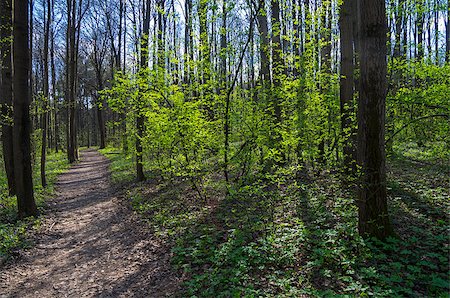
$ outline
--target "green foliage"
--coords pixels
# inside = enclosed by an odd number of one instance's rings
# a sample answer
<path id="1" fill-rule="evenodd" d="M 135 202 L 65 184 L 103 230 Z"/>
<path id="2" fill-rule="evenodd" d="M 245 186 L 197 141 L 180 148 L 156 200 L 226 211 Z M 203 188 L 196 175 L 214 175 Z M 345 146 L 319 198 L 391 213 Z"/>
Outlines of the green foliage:
<path id="1" fill-rule="evenodd" d="M 126 193 L 134 209 L 144 217 L 155 234 L 172 244 L 172 263 L 185 277 L 183 296 L 202 297 L 270 297 L 279 296 L 360 297 L 444 296 L 448 291 L 448 248 L 445 235 L 447 219 L 446 181 L 439 173 L 449 172 L 444 161 L 449 159 L 448 92 L 450 88 L 449 65 L 439 66 L 412 60 L 390 58 L 386 126 L 387 147 L 391 158 L 388 187 L 394 223 L 403 239 L 390 239 L 385 242 L 362 239 L 358 234 L 355 194 L 344 190 L 336 173 L 341 162 L 343 141 L 340 122 L 339 75 L 321 57 L 321 50 L 330 43 L 319 35 L 331 34 L 328 29 L 305 30 L 305 42 L 302 57 L 294 57 L 300 70 L 297 76 L 282 73 L 272 81 L 258 82 L 249 88 L 244 81 L 230 91 L 206 59 L 190 60 L 184 65 L 190 71 L 187 82 L 180 83 L 168 71 L 145 69 L 134 75 L 118 74 L 110 89 L 104 91 L 103 96 L 114 111 L 125 116 L 128 145 L 131 149 L 138 138 L 135 123 L 138 116 L 145 117 L 145 131 L 141 140 L 144 148 L 144 167 L 151 182 L 139 184 Z M 120 154 L 113 147 L 101 151 L 112 160 L 113 179 L 117 182 L 131 181 L 136 153 Z M 314 16 L 306 12 L 306 26 L 313 28 L 320 22 L 320 15 Z M 230 181 L 226 184 L 222 178 L 225 150 Z M 433 169 L 425 169 L 424 164 L 434 164 Z M 225 136 L 225 122 L 230 133 Z M 199 49 L 204 51 L 207 45 L 203 43 Z M 418 172 L 406 173 L 415 167 Z"/>
<path id="2" fill-rule="evenodd" d="M 450 109 L 448 94 L 450 89 L 450 79 L 448 75 L 450 71 L 450 63 L 440 66 L 421 62 L 407 61 L 403 59 L 393 59 L 389 65 L 392 80 L 387 100 L 387 137 L 391 136 L 398 131 L 401 131 L 394 137 L 395 144 L 401 148 L 414 142 L 420 147 L 416 152 L 416 156 L 421 152 L 429 154 L 427 159 L 449 160 L 450 152 L 450 132 L 448 122 L 448 117 Z M 416 121 L 419 117 L 424 119 Z"/>
<path id="3" fill-rule="evenodd" d="M 155 71 L 151 71 L 147 69 L 135 76 L 118 76 L 111 89 L 104 91 L 103 96 L 107 97 L 109 106 L 118 113 L 125 113 L 129 131 L 128 138 L 129 144 L 133 144 L 137 137 L 137 130 L 129 123 L 135 123 L 137 115 L 143 115 L 145 119 L 145 133 L 142 139 L 146 160 L 147 169 L 166 178 L 173 177 L 184 177 L 190 179 L 194 183 L 200 183 L 204 174 L 214 166 L 211 162 L 211 158 L 215 157 L 214 153 L 219 152 L 218 144 L 222 135 L 217 133 L 219 122 L 208 119 L 204 112 L 204 105 L 202 101 L 189 101 L 177 85 L 166 86 Z"/>

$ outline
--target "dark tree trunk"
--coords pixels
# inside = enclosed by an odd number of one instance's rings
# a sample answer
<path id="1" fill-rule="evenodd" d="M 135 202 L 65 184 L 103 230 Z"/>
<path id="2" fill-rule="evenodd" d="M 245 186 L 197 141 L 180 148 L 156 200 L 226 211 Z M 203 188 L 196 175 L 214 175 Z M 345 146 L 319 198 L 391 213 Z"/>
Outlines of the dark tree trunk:
<path id="1" fill-rule="evenodd" d="M 68 13 L 67 17 L 66 46 L 66 92 L 67 114 L 67 154 L 68 160 L 71 164 L 76 161 L 75 155 L 74 140 L 73 136 L 75 129 L 75 117 L 73 91 L 73 73 L 72 75 L 73 61 L 74 35 L 73 28 L 75 9 L 75 0 L 67 0 L 67 7 Z"/>
<path id="2" fill-rule="evenodd" d="M 51 31 L 51 42 L 50 46 L 51 46 L 50 52 L 52 80 L 52 96 L 53 100 L 54 118 L 54 144 L 55 152 L 58 153 L 59 149 L 60 140 L 59 137 L 59 132 L 58 111 L 59 107 L 56 89 L 56 74 L 54 54 L 54 45 L 55 41 L 53 29 Z M 53 13 L 54 5 L 54 1 L 52 1 L 52 15 Z"/>
<path id="3" fill-rule="evenodd" d="M 94 41 L 94 46 L 92 59 L 92 63 L 94 67 L 96 79 L 96 85 L 97 91 L 94 95 L 96 106 L 98 124 L 100 139 L 100 144 L 99 148 L 103 150 L 106 146 L 106 128 L 104 116 L 105 104 L 102 98 L 98 94 L 99 91 L 103 90 L 104 86 L 103 69 L 103 65 L 105 54 L 105 49 L 98 46 L 98 39 L 96 39 L 99 36 L 96 36 Z"/>
<path id="4" fill-rule="evenodd" d="M 29 67 L 30 71 L 29 80 L 29 90 L 28 88 L 30 101 L 31 104 L 34 100 L 33 94 L 34 96 L 33 85 L 34 82 L 33 77 L 33 70 L 32 66 L 33 62 L 33 38 L 30 38 L 29 43 Z M 34 25 L 33 12 L 34 2 L 33 0 L 29 0 L 29 36 L 33 36 Z M 33 129 L 37 129 L 39 127 L 38 106 L 39 105 L 35 104 L 35 115 L 30 115 L 35 119 L 32 119 L 32 124 L 34 124 L 34 126 L 32 125 L 31 131 L 33 131 Z"/>
<path id="5" fill-rule="evenodd" d="M 158 4 L 158 15 L 157 38 L 157 49 L 158 47 L 157 53 L 158 53 L 156 58 L 158 67 L 158 72 L 160 72 L 160 75 L 164 75 L 165 59 L 165 29 L 166 25 L 165 6 L 165 0 L 160 0 Z"/>
<path id="6" fill-rule="evenodd" d="M 272 8 L 272 47 L 273 63 L 272 67 L 273 79 L 272 78 L 273 86 L 273 91 L 271 95 L 271 104 L 274 111 L 274 122 L 275 126 L 281 125 L 282 118 L 281 120 L 280 92 L 282 76 L 284 72 L 284 64 L 282 56 L 281 40 L 282 30 L 281 32 L 280 11 L 280 7 L 279 0 L 274 0 L 271 2 Z M 273 141 L 277 144 L 281 144 L 281 135 L 276 134 Z M 281 148 L 277 148 L 281 151 L 279 152 L 282 153 Z"/>
<path id="7" fill-rule="evenodd" d="M 359 221 L 358 225 L 360 234 L 364 236 L 373 236 L 380 239 L 393 235 L 393 230 L 389 217 L 387 207 L 386 179 L 384 138 L 385 116 L 385 103 L 387 88 L 387 63 L 386 58 L 387 50 L 386 41 L 387 26 L 385 0 L 362 0 L 359 10 L 360 30 L 360 94 L 358 104 L 358 162 L 361 169 L 361 180 L 358 189 Z"/>
<path id="8" fill-rule="evenodd" d="M 422 59 L 424 55 L 423 36 L 424 18 L 424 14 L 423 10 L 424 8 L 424 4 L 423 0 L 419 0 L 416 4 L 416 9 L 418 10 L 417 15 L 416 25 L 417 35 L 417 55 L 418 61 Z"/>
<path id="9" fill-rule="evenodd" d="M 352 115 L 354 112 L 354 65 L 353 61 L 354 57 L 353 39 L 354 35 L 353 30 L 353 22 L 352 11 L 354 11 L 352 0 L 344 0 L 341 6 L 339 20 L 341 43 L 341 53 L 340 84 L 340 102 L 341 124 L 341 129 L 343 148 L 343 158 L 344 174 L 349 175 L 355 172 L 356 168 L 355 132 L 356 123 L 352 123 Z"/>
<path id="10" fill-rule="evenodd" d="M 320 69 L 321 67 L 322 76 L 319 87 L 322 94 L 323 93 L 326 99 L 330 91 L 330 85 L 328 81 L 331 77 L 331 10 L 331 3 L 321 5 L 323 9 L 321 13 L 321 25 L 323 27 L 319 31 L 318 43 L 319 43 L 321 60 Z M 325 128 L 326 127 L 322 127 L 320 134 L 320 141 L 318 145 L 318 161 L 321 165 L 326 163 L 325 144 L 330 142 L 326 139 Z M 324 103 L 327 105 L 327 110 L 329 110 L 328 105 L 329 105 L 328 100 Z M 321 44 L 320 40 L 323 40 L 324 44 Z"/>
<path id="11" fill-rule="evenodd" d="M 43 102 L 43 109 L 44 109 L 42 117 L 42 135 L 41 158 L 41 183 L 43 187 L 47 186 L 45 166 L 46 166 L 46 160 L 47 138 L 48 123 L 49 97 L 49 69 L 48 65 L 49 45 L 49 40 L 51 16 L 51 5 L 50 0 L 46 0 L 46 7 L 44 3 L 44 13 L 47 13 L 44 19 L 44 48 L 43 57 L 44 71 L 43 94 L 44 95 Z"/>
<path id="12" fill-rule="evenodd" d="M 11 44 L 10 42 L 6 42 L 12 35 L 11 29 L 12 25 L 12 4 L 11 0 L 0 0 L 0 40 L 2 41 L 0 44 L 0 63 L 1 67 L 0 94 L 0 115 L 4 122 L 1 128 L 3 156 L 8 185 L 9 194 L 12 196 L 16 194 L 14 171 L 13 144 L 13 123 L 12 119 L 13 115 L 12 102 L 12 67 Z"/>
<path id="13" fill-rule="evenodd" d="M 144 181 L 146 178 L 144 174 L 143 167 L 143 151 L 142 140 L 144 132 L 145 126 L 145 119 L 141 109 L 139 109 L 136 121 L 137 134 L 136 141 L 136 161 L 137 181 Z M 141 51 L 140 64 L 141 70 L 147 69 L 148 65 L 148 41 L 150 25 L 150 7 L 151 1 L 147 0 L 144 9 L 144 16 L 143 29 L 141 39 Z"/>
<path id="14" fill-rule="evenodd" d="M 66 91 L 68 107 L 68 114 L 67 153 L 69 162 L 72 163 L 78 159 L 77 143 L 76 112 L 76 92 L 77 70 L 78 43 L 79 35 L 79 24 L 81 21 L 81 9 L 82 1 L 79 2 L 79 8 L 77 12 L 77 0 L 67 0 L 68 16 L 67 33 L 66 68 L 66 86 L 67 90 Z"/>
<path id="15" fill-rule="evenodd" d="M 268 36 L 268 27 L 267 16 L 263 5 L 262 5 L 258 14 L 257 18 L 259 35 L 260 35 L 260 64 L 261 62 L 260 81 L 261 85 L 267 86 L 270 81 L 270 72 L 269 55 L 269 51 L 268 47 L 269 43 Z"/>
<path id="16" fill-rule="evenodd" d="M 395 14 L 395 37 L 394 41 L 395 41 L 394 47 L 394 51 L 393 55 L 396 59 L 397 58 L 401 56 L 401 41 L 402 25 L 402 21 L 404 13 L 405 7 L 405 0 L 399 0 L 399 3 L 396 9 Z"/>
<path id="17" fill-rule="evenodd" d="M 14 6 L 13 29 L 13 70 L 14 76 L 13 80 L 14 112 L 14 126 L 13 133 L 14 139 L 13 143 L 14 151 L 14 165 L 19 218 L 31 216 L 36 216 L 38 212 L 34 199 L 32 173 L 31 160 L 31 142 L 30 138 L 31 128 L 31 123 L 29 109 L 31 99 L 29 91 L 30 78 L 29 29 L 29 12 L 28 1 L 15 1 Z"/>
<path id="18" fill-rule="evenodd" d="M 199 16 L 200 50 L 201 68 L 202 74 L 201 83 L 204 84 L 208 81 L 210 64 L 209 62 L 210 54 L 210 50 L 208 41 L 207 22 L 208 4 L 208 0 L 199 0 L 199 6 L 198 10 Z"/>

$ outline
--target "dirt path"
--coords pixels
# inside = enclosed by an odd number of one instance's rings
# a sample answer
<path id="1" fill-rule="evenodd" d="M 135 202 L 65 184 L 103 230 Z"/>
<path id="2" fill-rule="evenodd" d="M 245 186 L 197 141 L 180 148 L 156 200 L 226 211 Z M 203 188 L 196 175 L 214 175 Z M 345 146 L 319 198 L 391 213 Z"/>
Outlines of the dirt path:
<path id="1" fill-rule="evenodd" d="M 38 236 L 34 247 L 24 252 L 23 259 L 0 270 L 0 297 L 162 297 L 173 296 L 178 286 L 178 282 L 170 270 L 168 249 L 154 237 L 143 229 L 133 212 L 122 206 L 112 190 L 108 168 L 108 160 L 94 150 L 82 151 L 82 161 L 59 178 L 57 197 L 50 202 L 51 209 L 45 217 L 42 230 Z"/>

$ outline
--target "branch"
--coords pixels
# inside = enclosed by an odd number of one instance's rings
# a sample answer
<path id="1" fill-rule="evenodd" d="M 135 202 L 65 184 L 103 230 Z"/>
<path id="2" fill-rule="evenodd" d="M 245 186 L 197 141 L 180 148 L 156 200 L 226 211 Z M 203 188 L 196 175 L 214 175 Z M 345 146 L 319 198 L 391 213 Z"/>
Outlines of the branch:
<path id="1" fill-rule="evenodd" d="M 450 118 L 448 114 L 432 114 L 434 115 L 430 115 L 417 118 L 411 121 L 403 126 L 388 138 L 385 142 L 385 144 L 389 143 L 394 137 L 404 129 L 410 125 L 414 123 L 425 119 L 441 117 L 449 119 Z"/>

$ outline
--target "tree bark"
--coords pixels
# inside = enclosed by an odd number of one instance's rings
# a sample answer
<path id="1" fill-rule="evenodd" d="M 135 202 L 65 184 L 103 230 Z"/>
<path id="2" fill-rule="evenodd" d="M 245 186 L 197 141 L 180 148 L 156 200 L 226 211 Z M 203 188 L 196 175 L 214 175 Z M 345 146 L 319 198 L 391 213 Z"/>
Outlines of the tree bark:
<path id="1" fill-rule="evenodd" d="M 74 66 L 74 58 L 75 36 L 74 28 L 75 14 L 75 0 L 67 0 L 67 7 L 68 13 L 67 17 L 66 46 L 66 89 L 67 117 L 68 122 L 67 125 L 67 154 L 68 160 L 71 164 L 76 161 L 75 154 L 74 133 L 75 135 L 75 111 L 74 84 L 74 74 L 73 70 Z"/>
<path id="2" fill-rule="evenodd" d="M 340 103 L 341 125 L 341 136 L 343 147 L 343 157 L 344 175 L 350 175 L 356 171 L 356 165 L 355 134 L 355 129 L 356 123 L 353 123 L 352 118 L 354 111 L 354 68 L 355 66 L 353 62 L 354 56 L 353 39 L 354 35 L 353 28 L 353 21 L 352 14 L 354 2 L 353 0 L 344 0 L 341 6 L 339 19 L 341 48 L 340 86 Z"/>
<path id="3" fill-rule="evenodd" d="M 394 235 L 388 213 L 387 203 L 385 157 L 385 147 L 384 143 L 385 133 L 385 103 L 387 88 L 387 64 L 386 57 L 387 51 L 386 40 L 387 27 L 385 1 L 381 0 L 362 0 L 359 10 L 360 28 L 360 94 L 358 104 L 358 161 L 361 171 L 361 179 L 358 189 L 359 221 L 358 226 L 360 235 L 371 236 L 381 239 Z"/>
<path id="4" fill-rule="evenodd" d="M 9 194 L 12 196 L 16 194 L 14 170 L 13 145 L 13 123 L 12 119 L 13 115 L 12 102 L 12 67 L 11 44 L 11 40 L 12 34 L 11 30 L 12 24 L 12 0 L 0 0 L 0 40 L 2 41 L 0 44 L 1 77 L 0 84 L 0 111 L 2 128 L 2 146 L 5 170 L 7 178 Z"/>
<path id="5" fill-rule="evenodd" d="M 49 92 L 49 69 L 48 65 L 49 45 L 49 40 L 51 17 L 51 5 L 50 0 L 46 0 L 46 7 L 44 3 L 44 15 L 46 12 L 46 16 L 44 18 L 44 41 L 43 62 L 44 66 L 43 97 L 43 109 L 44 109 L 42 117 L 42 129 L 41 164 L 41 183 L 44 188 L 47 186 L 45 166 L 46 166 L 47 132 L 48 128 Z"/>
<path id="6" fill-rule="evenodd" d="M 31 129 L 31 125 L 29 109 L 31 97 L 29 92 L 30 76 L 29 31 L 29 12 L 28 1 L 17 1 L 14 3 L 13 16 L 13 68 L 14 124 L 13 134 L 14 138 L 13 146 L 14 148 L 14 165 L 19 218 L 31 216 L 36 216 L 38 213 L 34 198 L 31 161 L 31 142 L 30 137 Z"/>
<path id="7" fill-rule="evenodd" d="M 139 109 L 136 121 L 137 134 L 136 141 L 136 163 L 137 181 L 144 181 L 146 178 L 143 171 L 143 151 L 142 140 L 144 132 L 145 126 L 145 119 L 143 114 L 140 108 Z M 148 43 L 150 23 L 150 6 L 151 2 L 150 0 L 146 0 L 146 4 L 144 8 L 144 14 L 143 29 L 141 39 L 140 66 L 141 70 L 148 68 Z"/>

